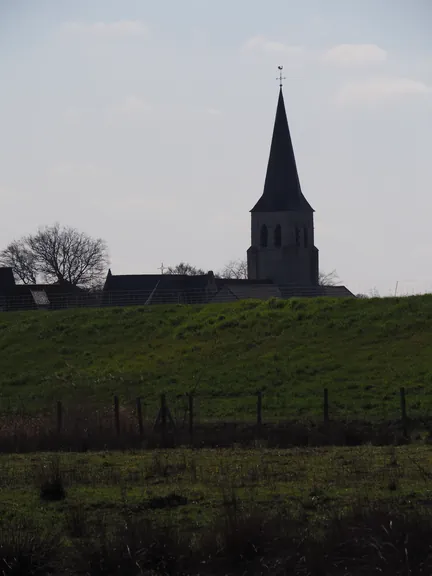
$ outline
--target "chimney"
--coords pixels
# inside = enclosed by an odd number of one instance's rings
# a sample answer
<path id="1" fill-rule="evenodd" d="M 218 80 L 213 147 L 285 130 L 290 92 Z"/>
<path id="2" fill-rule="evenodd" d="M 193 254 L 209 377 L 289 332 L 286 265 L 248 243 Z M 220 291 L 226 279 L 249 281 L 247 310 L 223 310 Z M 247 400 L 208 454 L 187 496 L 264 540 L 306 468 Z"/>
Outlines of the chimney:
<path id="1" fill-rule="evenodd" d="M 12 290 L 16 286 L 12 268 L 6 267 L 0 268 L 0 291 L 7 291 Z"/>

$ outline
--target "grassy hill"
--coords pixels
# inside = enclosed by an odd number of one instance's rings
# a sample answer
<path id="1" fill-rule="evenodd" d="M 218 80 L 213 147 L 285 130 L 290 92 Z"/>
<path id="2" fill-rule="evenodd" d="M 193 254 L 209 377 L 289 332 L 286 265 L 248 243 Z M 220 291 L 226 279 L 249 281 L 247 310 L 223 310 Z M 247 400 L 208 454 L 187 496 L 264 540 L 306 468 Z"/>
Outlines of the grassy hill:
<path id="1" fill-rule="evenodd" d="M 31 412 L 51 408 L 59 398 L 69 404 L 110 405 L 113 394 L 119 394 L 122 403 L 131 402 L 140 395 L 148 405 L 156 404 L 159 393 L 165 391 L 172 403 L 175 396 L 194 390 L 202 397 L 199 401 L 199 417 L 246 417 L 254 414 L 256 390 L 263 389 L 264 418 L 283 417 L 305 418 L 322 414 L 322 388 L 328 387 L 331 416 L 373 419 L 392 419 L 399 414 L 399 387 L 406 386 L 409 415 L 426 415 L 432 407 L 432 296 L 361 300 L 310 299 L 266 302 L 246 301 L 232 304 L 205 306 L 173 306 L 69 310 L 61 312 L 0 313 L 0 411 L 22 406 Z"/>

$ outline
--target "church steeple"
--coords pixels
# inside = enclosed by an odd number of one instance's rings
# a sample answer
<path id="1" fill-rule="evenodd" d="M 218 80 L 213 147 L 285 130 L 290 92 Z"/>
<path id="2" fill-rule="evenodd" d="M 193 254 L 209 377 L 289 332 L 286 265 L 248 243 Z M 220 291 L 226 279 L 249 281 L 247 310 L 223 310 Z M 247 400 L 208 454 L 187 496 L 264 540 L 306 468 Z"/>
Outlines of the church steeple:
<path id="1" fill-rule="evenodd" d="M 280 89 L 269 159 L 263 194 L 254 207 L 250 212 L 271 212 L 290 211 L 313 212 L 312 208 L 302 193 L 287 118 L 281 85 Z"/>
<path id="2" fill-rule="evenodd" d="M 251 211 L 251 245 L 247 252 L 248 268 L 248 278 L 258 280 L 269 279 L 280 285 L 318 286 L 318 251 L 314 243 L 314 211 L 303 195 L 301 189 L 285 108 L 282 89 L 282 67 L 278 67 L 281 72 L 279 97 L 267 170 L 263 194 Z"/>

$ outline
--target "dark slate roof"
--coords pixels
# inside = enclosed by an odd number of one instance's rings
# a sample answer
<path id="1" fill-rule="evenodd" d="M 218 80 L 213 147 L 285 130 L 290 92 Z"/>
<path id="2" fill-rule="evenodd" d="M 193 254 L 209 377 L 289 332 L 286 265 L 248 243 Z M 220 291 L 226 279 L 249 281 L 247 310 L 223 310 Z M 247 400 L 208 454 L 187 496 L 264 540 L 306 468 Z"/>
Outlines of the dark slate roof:
<path id="1" fill-rule="evenodd" d="M 69 284 L 35 284 L 31 285 L 17 284 L 6 290 L 0 290 L 0 310 L 22 310 L 35 309 L 41 307 L 55 309 L 69 307 L 72 305 L 78 305 L 76 300 L 81 295 L 86 296 L 86 291 Z"/>
<path id="2" fill-rule="evenodd" d="M 272 280 L 260 279 L 238 279 L 232 278 L 228 279 L 220 278 L 215 278 L 215 282 L 218 289 L 219 289 L 226 285 L 246 286 L 261 285 L 266 285 L 273 284 Z"/>
<path id="3" fill-rule="evenodd" d="M 261 300 L 267 300 L 271 298 L 281 298 L 281 293 L 278 286 L 270 283 L 236 283 L 229 283 L 222 286 L 222 287 L 212 299 L 211 302 L 226 302 L 251 298 Z"/>
<path id="4" fill-rule="evenodd" d="M 34 292 L 44 291 L 48 297 L 53 296 L 61 296 L 73 294 L 77 294 L 83 292 L 82 288 L 69 284 L 31 284 L 27 285 L 21 284 L 16 284 L 13 290 L 13 296 L 25 296 L 31 294 L 32 290 Z"/>
<path id="5" fill-rule="evenodd" d="M 302 193 L 286 113 L 283 96 L 281 88 L 279 96 L 269 159 L 263 194 L 254 207 L 250 212 L 302 211 L 314 211 Z"/>
<path id="6" fill-rule="evenodd" d="M 104 287 L 104 291 L 151 291 L 157 286 L 159 290 L 190 290 L 204 288 L 209 284 L 209 274 L 195 276 L 187 275 L 175 275 L 163 274 L 155 275 L 151 274 L 137 275 L 113 275 L 109 270 Z"/>
<path id="7" fill-rule="evenodd" d="M 354 295 L 349 289 L 344 286 L 324 286 L 323 288 L 324 296 L 331 297 L 354 297 Z"/>
<path id="8" fill-rule="evenodd" d="M 354 294 L 349 291 L 345 286 L 307 286 L 285 285 L 283 286 L 279 286 L 281 292 L 282 298 L 303 297 L 327 297 L 336 298 L 340 297 L 344 298 L 349 297 L 354 297 Z"/>
<path id="9" fill-rule="evenodd" d="M 52 295 L 53 296 L 80 293 L 83 289 L 68 283 L 56 284 L 16 284 L 13 273 L 12 268 L 0 268 L 0 292 L 9 297 L 15 297 L 30 296 L 32 291 L 44 291 L 48 296 Z"/>

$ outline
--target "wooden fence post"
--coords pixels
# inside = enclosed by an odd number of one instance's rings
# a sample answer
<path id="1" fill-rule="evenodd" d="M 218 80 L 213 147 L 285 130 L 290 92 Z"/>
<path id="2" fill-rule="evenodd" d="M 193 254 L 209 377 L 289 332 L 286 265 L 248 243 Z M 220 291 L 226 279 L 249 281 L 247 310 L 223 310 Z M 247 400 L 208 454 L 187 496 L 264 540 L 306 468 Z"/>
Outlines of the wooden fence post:
<path id="1" fill-rule="evenodd" d="M 62 403 L 61 401 L 57 401 L 57 433 L 60 434 L 62 430 Z"/>
<path id="2" fill-rule="evenodd" d="M 162 441 L 164 447 L 166 443 L 167 419 L 167 413 L 166 396 L 163 392 L 163 394 L 161 394 L 161 404 L 160 413 L 161 421 L 161 425 Z"/>
<path id="3" fill-rule="evenodd" d="M 193 395 L 191 392 L 188 396 L 189 411 L 189 429 L 190 443 L 193 444 L 194 422 L 194 404 L 193 399 L 194 401 Z"/>
<path id="4" fill-rule="evenodd" d="M 138 420 L 139 430 L 140 436 L 143 436 L 143 422 L 142 413 L 141 398 L 137 396 L 136 402 L 137 416 Z"/>
<path id="5" fill-rule="evenodd" d="M 401 386 L 400 391 L 401 415 L 402 419 L 402 421 L 403 433 L 406 438 L 408 436 L 407 427 L 407 418 L 406 405 L 405 388 Z"/>
<path id="6" fill-rule="evenodd" d="M 119 401 L 118 396 L 114 396 L 114 406 L 115 426 L 117 435 L 120 435 L 120 422 L 119 405 Z"/>
<path id="7" fill-rule="evenodd" d="M 328 394 L 328 390 L 326 387 L 324 390 L 324 422 L 327 423 L 329 422 L 329 409 Z"/>
<path id="8" fill-rule="evenodd" d="M 259 391 L 257 394 L 257 426 L 260 427 L 261 427 L 262 423 L 262 391 Z"/>

